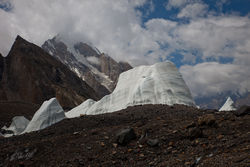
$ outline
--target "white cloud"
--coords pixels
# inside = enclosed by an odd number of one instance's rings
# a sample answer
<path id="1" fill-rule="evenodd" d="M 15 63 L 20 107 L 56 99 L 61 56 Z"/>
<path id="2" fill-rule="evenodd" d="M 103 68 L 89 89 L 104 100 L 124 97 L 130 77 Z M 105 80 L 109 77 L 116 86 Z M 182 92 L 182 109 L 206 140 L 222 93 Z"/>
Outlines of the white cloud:
<path id="1" fill-rule="evenodd" d="M 200 17 L 206 15 L 208 10 L 208 6 L 206 4 L 202 3 L 191 3 L 193 4 L 189 4 L 184 7 L 177 16 L 179 18 L 191 18 Z"/>
<path id="2" fill-rule="evenodd" d="M 182 7 L 188 3 L 189 2 L 191 1 L 189 0 L 169 0 L 165 7 L 166 7 L 167 10 L 171 10 L 173 8 L 178 8 Z"/>
<path id="3" fill-rule="evenodd" d="M 196 64 L 197 54 L 204 62 L 208 59 L 218 60 L 222 58 L 232 58 L 231 64 L 222 65 L 218 63 L 199 64 L 194 66 L 183 66 L 181 70 L 195 95 L 202 94 L 203 92 L 214 93 L 219 89 L 222 90 L 230 89 L 242 92 L 250 87 L 248 80 L 250 80 L 244 73 L 248 74 L 250 63 L 250 20 L 249 16 L 241 17 L 243 16 L 219 14 L 214 15 L 207 10 L 207 6 L 200 0 L 170 0 L 166 7 L 170 9 L 175 8 L 179 8 L 180 12 L 176 15 L 181 18 L 186 17 L 190 21 L 183 23 L 166 19 L 153 18 L 145 23 L 142 23 L 143 14 L 135 9 L 149 3 L 149 12 L 153 10 L 154 6 L 153 1 L 148 0 L 76 0 L 72 1 L 64 0 L 56 0 L 52 1 L 48 0 L 39 1 L 31 0 L 11 0 L 13 9 L 8 12 L 0 9 L 0 52 L 6 55 L 8 52 L 17 33 L 26 39 L 39 45 L 43 44 L 43 42 L 59 33 L 64 35 L 68 42 L 79 41 L 91 43 L 101 51 L 107 53 L 117 60 L 130 61 L 133 65 L 148 64 L 152 64 L 162 59 L 170 58 L 172 53 L 178 52 L 183 55 L 183 62 L 187 63 Z M 224 86 L 222 81 L 217 85 L 213 74 L 219 70 L 218 78 L 224 78 L 229 86 Z M 230 81 L 228 74 L 235 77 Z M 196 79 L 191 79 L 193 75 Z M 241 83 L 236 85 L 236 81 Z M 211 65 L 212 69 L 207 65 Z"/>
<path id="4" fill-rule="evenodd" d="M 250 90 L 250 73 L 247 72 L 250 68 L 249 66 L 244 66 L 232 64 L 220 64 L 216 62 L 206 62 L 208 63 L 203 63 L 193 66 L 185 65 L 187 66 L 182 66 L 180 70 L 187 84 L 191 90 L 194 97 L 201 96 L 211 96 L 220 93 L 228 91 L 236 92 L 242 94 Z"/>

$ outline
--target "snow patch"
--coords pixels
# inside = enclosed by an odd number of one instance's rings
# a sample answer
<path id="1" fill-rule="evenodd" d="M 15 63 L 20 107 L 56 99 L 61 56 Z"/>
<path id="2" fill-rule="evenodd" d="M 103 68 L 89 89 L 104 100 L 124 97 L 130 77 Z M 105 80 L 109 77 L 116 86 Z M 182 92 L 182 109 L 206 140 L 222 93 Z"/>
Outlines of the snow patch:
<path id="1" fill-rule="evenodd" d="M 94 64 L 99 65 L 100 63 L 99 59 L 98 58 L 94 56 L 89 56 L 91 57 L 87 57 L 87 60 L 92 64 Z"/>

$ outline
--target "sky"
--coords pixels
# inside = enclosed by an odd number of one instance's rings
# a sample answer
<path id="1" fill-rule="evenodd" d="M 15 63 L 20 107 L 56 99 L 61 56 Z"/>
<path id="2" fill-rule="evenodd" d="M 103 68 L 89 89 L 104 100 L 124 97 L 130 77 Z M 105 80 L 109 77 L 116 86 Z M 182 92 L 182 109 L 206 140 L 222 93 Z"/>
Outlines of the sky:
<path id="1" fill-rule="evenodd" d="M 211 96 L 228 91 L 239 94 L 243 94 L 250 91 L 250 0 L 83 0 L 45 0 L 41 1 L 33 0 L 0 0 L 0 53 L 6 56 L 15 38 L 18 34 L 29 41 L 41 46 L 47 40 L 59 34 L 72 43 L 81 41 L 89 43 L 95 46 L 102 52 L 106 53 L 118 61 L 127 61 L 134 66 L 143 65 L 148 65 L 168 60 L 174 62 L 182 74 L 194 97 Z"/>

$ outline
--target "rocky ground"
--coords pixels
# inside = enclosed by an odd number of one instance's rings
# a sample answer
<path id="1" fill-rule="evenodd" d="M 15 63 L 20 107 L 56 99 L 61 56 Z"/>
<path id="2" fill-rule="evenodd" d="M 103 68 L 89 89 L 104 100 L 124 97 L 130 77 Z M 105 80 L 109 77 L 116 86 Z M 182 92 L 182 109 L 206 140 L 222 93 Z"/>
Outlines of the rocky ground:
<path id="1" fill-rule="evenodd" d="M 169 166 L 228 166 L 247 167 L 250 163 L 250 115 L 238 114 L 231 112 L 218 112 L 214 110 L 200 110 L 195 108 L 178 105 L 173 106 L 159 105 L 143 105 L 129 108 L 118 112 L 94 116 L 83 116 L 79 118 L 70 119 L 66 119 L 59 123 L 44 130 L 9 138 L 0 138 L 0 166 L 94 166 L 160 166 L 164 167 Z"/>

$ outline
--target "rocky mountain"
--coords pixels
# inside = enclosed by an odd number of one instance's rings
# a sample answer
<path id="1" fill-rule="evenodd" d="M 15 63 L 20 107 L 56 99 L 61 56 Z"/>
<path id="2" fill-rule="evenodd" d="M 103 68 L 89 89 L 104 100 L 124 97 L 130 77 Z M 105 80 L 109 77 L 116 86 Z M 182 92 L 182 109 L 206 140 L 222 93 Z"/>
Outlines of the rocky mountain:
<path id="1" fill-rule="evenodd" d="M 96 99 L 96 100 L 100 98 L 94 90 L 85 82 L 78 77 L 62 63 L 50 55 L 41 48 L 33 44 L 26 41 L 19 36 L 18 35 L 7 57 L 0 57 L 0 100 L 7 101 L 19 101 L 37 104 L 41 105 L 43 101 L 44 101 L 53 97 L 56 97 L 61 105 L 66 109 L 68 108 L 72 108 L 87 99 L 92 98 Z"/>
<path id="2" fill-rule="evenodd" d="M 100 53 L 100 51 L 94 47 L 93 47 L 88 44 L 82 42 L 78 42 L 74 44 L 69 44 L 59 35 L 58 35 L 52 39 L 47 40 L 42 46 L 44 50 L 59 60 L 67 66 L 98 93 L 99 96 L 103 96 L 111 93 L 114 89 L 120 74 L 121 73 L 128 70 L 132 68 L 129 64 L 125 62 L 121 62 L 117 63 L 114 59 L 103 53 Z"/>

